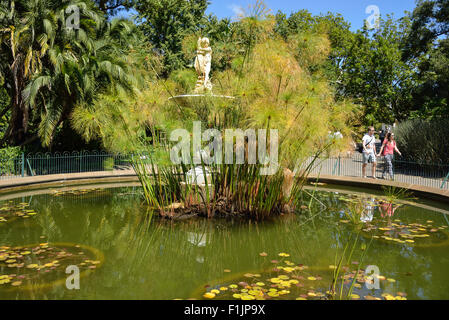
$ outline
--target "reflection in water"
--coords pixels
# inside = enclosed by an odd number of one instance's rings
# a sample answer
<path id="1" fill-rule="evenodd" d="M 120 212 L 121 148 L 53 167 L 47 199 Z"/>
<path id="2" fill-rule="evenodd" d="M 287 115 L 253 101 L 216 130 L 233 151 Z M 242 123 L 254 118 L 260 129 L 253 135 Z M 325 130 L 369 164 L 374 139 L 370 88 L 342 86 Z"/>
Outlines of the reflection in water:
<path id="1" fill-rule="evenodd" d="M 312 204 L 311 210 L 299 215 L 287 215 L 276 221 L 257 223 L 244 221 L 195 219 L 179 222 L 160 220 L 151 216 L 139 195 L 125 188 L 114 190 L 106 190 L 84 194 L 42 195 L 15 200 L 15 203 L 30 202 L 30 208 L 39 214 L 27 219 L 19 219 L 0 228 L 0 245 L 17 246 L 33 243 L 73 242 L 90 246 L 104 252 L 105 260 L 103 266 L 93 274 L 81 280 L 81 290 L 69 291 L 62 285 L 33 292 L 33 299 L 161 299 L 190 298 L 195 289 L 221 279 L 250 273 L 254 274 L 273 267 L 271 262 L 278 253 L 287 252 L 291 255 L 290 261 L 317 269 L 322 268 L 328 270 L 330 265 L 334 265 L 336 250 L 342 248 L 354 232 L 354 228 L 349 224 L 339 223 L 341 217 L 339 213 L 347 209 L 347 201 L 341 199 L 343 194 L 327 193 L 314 194 L 320 199 L 320 204 Z M 386 279 L 394 279 L 396 282 L 381 281 L 381 290 L 394 294 L 401 292 L 407 293 L 409 299 L 449 299 L 449 274 L 445 271 L 449 269 L 449 250 L 447 246 L 419 248 L 418 243 L 444 243 L 444 230 L 438 228 L 446 223 L 442 214 L 409 206 L 391 207 L 383 206 L 375 196 L 365 197 L 364 209 L 365 213 L 363 228 L 384 223 L 384 217 L 391 211 L 390 227 L 407 225 L 410 230 L 426 229 L 432 239 L 415 238 L 416 243 L 386 241 L 373 241 L 363 261 L 364 265 L 377 265 Z M 19 299 L 29 297 L 19 291 L 12 293 L 4 292 L 0 289 L 1 298 Z M 360 237 L 359 244 L 368 246 L 372 235 Z M 325 272 L 320 271 L 313 277 L 320 276 L 324 279 Z M 268 253 L 265 258 L 258 253 Z"/>
<path id="2" fill-rule="evenodd" d="M 187 232 L 188 238 L 188 242 L 189 242 L 193 245 L 199 248 L 204 247 L 206 246 L 207 240 L 207 233 L 206 233 Z M 198 254 L 196 257 L 196 261 L 199 263 L 204 263 L 205 259 L 204 255 Z"/>
<path id="3" fill-rule="evenodd" d="M 376 208 L 375 203 L 375 199 L 376 198 L 372 197 L 367 200 L 365 200 L 365 209 L 361 216 L 361 219 L 359 219 L 363 222 L 370 222 L 373 220 L 375 208 Z"/>
<path id="4" fill-rule="evenodd" d="M 382 201 L 380 203 L 380 207 L 381 217 L 384 218 L 389 218 L 393 217 L 398 206 L 390 202 Z"/>

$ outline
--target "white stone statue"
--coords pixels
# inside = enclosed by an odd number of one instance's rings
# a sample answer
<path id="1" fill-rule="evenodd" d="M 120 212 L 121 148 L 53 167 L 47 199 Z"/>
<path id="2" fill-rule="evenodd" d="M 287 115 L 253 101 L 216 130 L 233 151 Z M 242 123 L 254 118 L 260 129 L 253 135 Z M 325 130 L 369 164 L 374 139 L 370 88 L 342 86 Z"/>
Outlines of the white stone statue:
<path id="1" fill-rule="evenodd" d="M 200 37 L 198 41 L 197 55 L 194 63 L 196 71 L 198 75 L 198 78 L 195 89 L 195 93 L 211 92 L 212 88 L 212 84 L 210 80 L 210 76 L 209 76 L 211 68 L 212 52 L 210 45 L 209 39 L 205 37 L 203 38 Z"/>

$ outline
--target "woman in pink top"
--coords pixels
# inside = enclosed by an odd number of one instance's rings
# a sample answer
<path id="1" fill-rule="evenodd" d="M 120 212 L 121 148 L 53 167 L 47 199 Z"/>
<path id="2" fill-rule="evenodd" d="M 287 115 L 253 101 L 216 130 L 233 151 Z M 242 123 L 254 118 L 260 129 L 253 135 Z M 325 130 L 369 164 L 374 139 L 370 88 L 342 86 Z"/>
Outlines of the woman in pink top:
<path id="1" fill-rule="evenodd" d="M 385 179 L 385 175 L 388 167 L 388 171 L 391 179 L 394 180 L 393 171 L 393 166 L 392 162 L 394 158 L 394 151 L 395 151 L 400 155 L 402 156 L 401 152 L 398 150 L 395 139 L 394 138 L 394 133 L 389 132 L 386 137 L 386 138 L 378 155 L 379 156 L 381 155 L 385 157 L 385 162 L 384 169 L 382 174 L 382 178 Z"/>

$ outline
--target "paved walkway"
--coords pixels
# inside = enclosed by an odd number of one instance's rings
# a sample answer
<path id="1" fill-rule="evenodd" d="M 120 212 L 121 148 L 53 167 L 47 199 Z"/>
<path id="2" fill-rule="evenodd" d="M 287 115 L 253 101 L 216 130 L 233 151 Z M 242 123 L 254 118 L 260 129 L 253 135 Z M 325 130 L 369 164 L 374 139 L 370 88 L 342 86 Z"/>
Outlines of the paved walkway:
<path id="1" fill-rule="evenodd" d="M 129 169 L 121 168 L 120 170 L 80 173 L 49 175 L 19 178 L 6 180 L 0 180 L 0 193 L 18 192 L 22 190 L 25 191 L 32 189 L 36 189 L 65 186 L 104 183 L 129 182 L 134 182 L 138 181 L 137 177 L 133 169 Z M 441 189 L 414 183 L 409 181 L 394 181 L 368 179 L 364 179 L 359 176 L 347 176 L 325 175 L 323 169 L 333 170 L 335 166 L 335 161 L 330 160 L 326 160 L 319 175 L 312 173 L 309 178 L 310 182 L 319 178 L 320 182 L 339 185 L 351 186 L 378 189 L 382 186 L 394 186 L 412 190 L 419 195 L 437 200 L 449 202 L 449 189 Z M 344 159 L 347 163 L 352 165 L 352 169 L 355 174 L 357 170 L 354 164 L 360 165 L 352 159 Z"/>
<path id="2" fill-rule="evenodd" d="M 42 186 L 43 185 L 47 186 L 48 185 L 56 186 L 83 182 L 91 180 L 97 181 L 102 180 L 109 180 L 114 181 L 132 178 L 135 180 L 136 176 L 133 169 L 122 169 L 118 170 L 95 172 L 76 173 L 66 174 L 45 175 L 15 178 L 14 179 L 0 180 L 0 190 L 7 191 L 15 191 L 13 190 L 28 188 L 34 185 Z"/>
<path id="3" fill-rule="evenodd" d="M 449 166 L 447 166 L 447 171 L 444 169 L 439 172 L 430 169 L 426 171 L 426 170 L 417 166 L 404 165 L 404 168 L 395 168 L 395 181 L 402 183 L 425 186 L 440 189 L 443 184 L 444 180 L 449 172 Z M 356 152 L 350 157 L 341 157 L 339 164 L 337 158 L 329 159 L 323 161 L 312 170 L 312 173 L 316 175 L 320 174 L 325 175 L 343 177 L 362 178 L 362 155 Z M 383 158 L 379 158 L 376 173 L 377 178 L 381 180 L 384 163 Z M 368 164 L 367 171 L 368 180 L 374 180 L 372 177 L 371 164 Z M 449 180 L 444 186 L 444 190 L 449 190 Z"/>
<path id="4" fill-rule="evenodd" d="M 313 182 L 316 178 L 320 182 L 335 185 L 375 189 L 379 189 L 383 186 L 392 186 L 407 189 L 411 191 L 418 196 L 439 201 L 443 201 L 449 203 L 449 190 L 429 187 L 410 183 L 377 179 L 378 180 L 370 179 L 364 179 L 361 177 L 349 177 L 319 174 L 319 176 L 315 174 L 311 174 L 309 177 L 309 181 Z"/>

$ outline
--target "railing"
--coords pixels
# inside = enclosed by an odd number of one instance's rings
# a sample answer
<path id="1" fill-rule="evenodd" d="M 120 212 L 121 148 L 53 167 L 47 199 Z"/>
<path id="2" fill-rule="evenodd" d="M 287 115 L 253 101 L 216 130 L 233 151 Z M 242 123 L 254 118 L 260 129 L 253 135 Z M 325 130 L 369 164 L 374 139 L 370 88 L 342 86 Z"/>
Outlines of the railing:
<path id="1" fill-rule="evenodd" d="M 22 154 L 19 158 L 5 159 L 0 158 L 0 180 L 11 179 L 25 177 L 45 175 L 71 173 L 94 172 L 102 171 L 123 170 L 131 168 L 131 163 L 132 155 L 117 154 L 113 154 L 105 152 L 89 151 L 84 151 L 80 152 L 46 153 L 27 154 L 29 155 Z"/>
<path id="2" fill-rule="evenodd" d="M 76 152 L 24 154 L 18 157 L 10 159 L 0 159 L 0 180 L 44 175 L 77 173 L 122 170 L 128 170 L 132 168 L 132 158 L 136 155 L 128 154 L 114 154 L 106 152 L 84 151 Z M 449 164 L 416 163 L 395 158 L 393 163 L 394 177 L 395 181 L 449 190 Z M 318 160 L 310 173 L 314 174 L 353 177 L 362 177 L 363 154 L 356 152 L 351 152 Z M 376 177 L 381 178 L 385 163 L 383 159 L 379 157 L 376 172 Z M 367 165 L 366 172 L 367 176 L 371 177 L 371 164 Z"/>
<path id="3" fill-rule="evenodd" d="M 393 173 L 394 181 L 425 186 L 442 189 L 449 190 L 449 164 L 421 163 L 403 160 L 399 157 L 395 157 L 393 164 Z M 318 160 L 311 173 L 317 175 L 326 175 L 350 177 L 362 177 L 363 154 L 356 152 L 342 153 L 340 155 Z M 382 177 L 386 163 L 383 157 L 378 157 L 375 176 L 380 180 Z M 366 169 L 366 174 L 368 179 L 372 178 L 372 166 L 369 162 Z M 386 179 L 390 179 L 387 169 L 385 173 Z"/>

